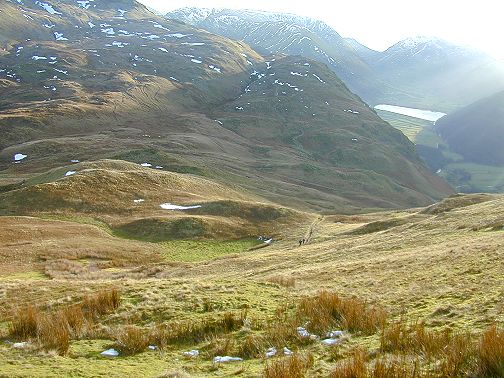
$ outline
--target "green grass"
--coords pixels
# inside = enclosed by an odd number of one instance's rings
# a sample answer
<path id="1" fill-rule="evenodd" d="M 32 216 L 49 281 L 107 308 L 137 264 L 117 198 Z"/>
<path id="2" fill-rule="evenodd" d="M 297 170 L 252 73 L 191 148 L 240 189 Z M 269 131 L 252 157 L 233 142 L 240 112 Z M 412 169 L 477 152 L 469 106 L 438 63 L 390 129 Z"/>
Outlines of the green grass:
<path id="1" fill-rule="evenodd" d="M 504 191 L 504 171 L 502 167 L 491 166 L 458 162 L 449 164 L 442 170 L 441 175 L 445 177 L 453 170 L 456 169 L 462 170 L 470 174 L 470 180 L 463 183 L 458 183 L 456 189 L 461 192 L 492 192 L 499 193 Z"/>
<path id="2" fill-rule="evenodd" d="M 378 115 L 383 119 L 399 130 L 414 143 L 436 148 L 438 144 L 443 144 L 442 140 L 433 129 L 433 123 L 425 120 L 385 111 L 376 110 Z"/>
<path id="3" fill-rule="evenodd" d="M 255 239 L 242 239 L 244 240 L 226 241 L 207 241 L 189 240 L 169 241 L 161 243 L 165 250 L 163 256 L 167 261 L 184 262 L 198 262 L 211 260 L 226 255 L 244 252 L 251 248 L 260 244 L 260 242 Z"/>
<path id="4" fill-rule="evenodd" d="M 435 131 L 431 122 L 398 114 L 377 110 L 380 117 L 402 132 L 413 142 L 418 145 L 422 145 L 436 149 L 441 146 L 439 150 L 444 158 L 451 162 L 443 166 L 440 175 L 446 179 L 458 192 L 493 192 L 498 193 L 504 191 L 504 174 L 501 166 L 499 167 L 463 162 L 463 157 L 450 149 L 439 135 Z M 459 173 L 463 173 L 471 179 L 462 182 L 454 176 L 454 171 Z"/>

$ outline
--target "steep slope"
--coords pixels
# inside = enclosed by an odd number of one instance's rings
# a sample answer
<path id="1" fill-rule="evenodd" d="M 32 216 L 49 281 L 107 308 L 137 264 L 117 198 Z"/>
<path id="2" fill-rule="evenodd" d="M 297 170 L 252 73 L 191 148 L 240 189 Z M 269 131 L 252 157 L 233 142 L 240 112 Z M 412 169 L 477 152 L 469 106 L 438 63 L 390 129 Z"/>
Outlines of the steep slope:
<path id="1" fill-rule="evenodd" d="M 481 164 L 501 166 L 504 165 L 504 92 L 500 92 L 490 97 L 482 99 L 468 106 L 458 110 L 438 120 L 436 124 L 436 129 L 452 150 L 463 156 L 466 161 Z"/>
<path id="2" fill-rule="evenodd" d="M 374 51 L 350 38 L 343 38 L 332 28 L 323 22 L 305 17 L 288 14 L 245 10 L 194 8 L 183 8 L 166 14 L 166 17 L 184 22 L 236 40 L 243 40 L 261 53 L 283 53 L 291 55 L 300 55 L 327 64 L 345 83 L 351 90 L 372 105 L 384 103 L 443 111 L 450 111 L 492 94 L 504 88 L 504 65 L 479 51 L 452 44 L 436 38 L 424 37 L 409 38 L 399 42 L 383 52 Z"/>
<path id="3" fill-rule="evenodd" d="M 426 204 L 451 192 L 449 187 L 427 171 L 414 152 L 412 144 L 382 121 L 325 66 L 305 59 L 278 57 L 265 59 L 246 45 L 177 22 L 163 20 L 134 1 L 103 2 L 75 2 L 69 0 L 43 6 L 37 3 L 2 3 L 2 13 L 11 15 L 12 24 L 3 31 L 5 51 L 1 58 L 4 95 L 0 100 L 0 167 L 4 184 L 16 183 L 52 168 L 66 165 L 72 160 L 120 159 L 162 167 L 167 170 L 193 173 L 240 186 L 280 203 L 310 209 L 357 211 L 363 208 L 399 207 Z M 16 153 L 28 156 L 15 164 Z M 253 110 L 248 109 L 248 102 L 256 104 Z"/>
<path id="4" fill-rule="evenodd" d="M 504 64 L 498 62 L 482 52 L 450 43 L 441 39 L 426 37 L 416 37 L 400 41 L 379 55 L 371 54 L 363 49 L 355 50 L 360 53 L 361 58 L 371 66 L 381 80 L 404 92 L 404 95 L 396 94 L 402 105 L 422 108 L 426 106 L 441 111 L 449 111 L 461 106 L 467 105 L 481 98 L 492 94 L 504 88 Z"/>
<path id="5" fill-rule="evenodd" d="M 323 22 L 318 20 L 286 13 L 276 13 L 248 10 L 193 8 L 183 8 L 167 13 L 166 18 L 178 20 L 229 38 L 246 42 L 257 51 L 264 54 L 276 54 L 301 55 L 328 65 L 346 84 L 350 89 L 368 102 L 375 102 L 380 98 L 386 84 L 377 81 L 373 73 L 366 64 L 345 40 L 332 28 Z"/>

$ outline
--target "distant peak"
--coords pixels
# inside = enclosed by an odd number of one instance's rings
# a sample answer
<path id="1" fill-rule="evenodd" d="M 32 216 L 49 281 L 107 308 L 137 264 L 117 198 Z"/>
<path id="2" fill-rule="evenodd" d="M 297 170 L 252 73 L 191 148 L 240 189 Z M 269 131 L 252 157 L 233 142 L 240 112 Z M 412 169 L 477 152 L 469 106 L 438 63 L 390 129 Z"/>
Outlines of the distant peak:
<path id="1" fill-rule="evenodd" d="M 437 42 L 442 42 L 439 38 L 427 36 L 417 36 L 415 37 L 411 37 L 404 40 L 400 42 L 401 45 L 408 48 L 414 47 L 423 44 Z"/>

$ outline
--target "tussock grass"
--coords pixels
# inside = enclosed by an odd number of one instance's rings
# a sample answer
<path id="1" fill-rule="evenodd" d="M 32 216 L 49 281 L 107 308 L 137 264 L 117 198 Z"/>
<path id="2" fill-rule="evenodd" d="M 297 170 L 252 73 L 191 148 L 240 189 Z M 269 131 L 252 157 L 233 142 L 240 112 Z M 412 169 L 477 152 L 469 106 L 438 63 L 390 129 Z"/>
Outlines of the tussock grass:
<path id="1" fill-rule="evenodd" d="M 117 349 L 124 355 L 133 355 L 145 351 L 145 350 L 149 344 L 149 334 L 145 330 L 133 325 L 128 325 L 123 327 L 116 330 L 114 337 L 115 337 Z"/>
<path id="2" fill-rule="evenodd" d="M 367 377 L 374 378 L 421 378 L 419 377 L 427 378 L 430 376 L 429 373 L 420 373 L 417 361 L 409 362 L 405 358 L 398 360 L 392 360 L 380 359 L 376 361 L 372 369 L 368 369 Z"/>
<path id="3" fill-rule="evenodd" d="M 300 355 L 302 354 L 296 354 L 292 356 L 276 359 L 266 364 L 263 374 L 264 378 L 301 378 L 305 377 L 307 372 L 314 364 L 314 357 L 310 354 Z"/>
<path id="4" fill-rule="evenodd" d="M 479 344 L 477 353 L 478 357 L 478 371 L 481 376 L 490 377 L 500 377 L 504 376 L 504 330 L 499 330 L 496 325 L 493 325 L 485 331 L 482 336 Z"/>
<path id="5" fill-rule="evenodd" d="M 56 314 L 43 315 L 38 318 L 37 331 L 38 341 L 44 350 L 49 351 L 53 350 L 57 351 L 59 355 L 66 355 L 70 346 L 70 333 L 67 321 L 63 313 L 60 312 Z"/>
<path id="6" fill-rule="evenodd" d="M 40 308 L 31 305 L 24 307 L 17 308 L 14 312 L 9 327 L 9 335 L 14 338 L 20 340 L 35 339 L 44 350 L 56 350 L 61 356 L 68 352 L 71 337 L 81 337 L 85 331 L 88 331 L 94 322 L 100 316 L 117 310 L 120 303 L 120 293 L 115 289 L 101 291 L 93 295 L 89 295 L 85 297 L 82 303 L 66 306 L 53 313 L 40 311 Z"/>
<path id="7" fill-rule="evenodd" d="M 38 319 L 40 318 L 40 310 L 32 305 L 22 308 L 17 308 L 13 315 L 13 319 L 9 327 L 9 334 L 13 337 L 20 339 L 34 338 L 37 334 Z"/>
<path id="8" fill-rule="evenodd" d="M 400 320 L 391 324 L 382 330 L 380 341 L 380 348 L 382 352 L 386 352 L 407 354 L 410 353 L 421 354 L 430 359 L 448 351 L 453 355 L 454 360 L 452 362 L 458 364 L 455 360 L 457 358 L 456 354 L 462 350 L 469 350 L 471 336 L 468 334 L 453 334 L 450 330 L 446 329 L 441 331 L 429 330 L 426 327 L 424 322 L 415 322 L 408 325 L 404 320 Z"/>
<path id="9" fill-rule="evenodd" d="M 290 277 L 283 275 L 277 275 L 266 278 L 266 281 L 284 287 L 288 288 L 295 287 L 295 285 L 296 281 L 294 277 Z"/>
<path id="10" fill-rule="evenodd" d="M 344 298 L 335 293 L 323 290 L 313 296 L 302 299 L 298 307 L 298 319 L 308 321 L 308 329 L 316 333 L 321 334 L 327 332 L 329 328 L 337 326 L 348 330 L 352 332 L 356 332 L 368 335 L 374 334 L 385 323 L 387 315 L 383 309 L 371 305 L 357 298 Z"/>
<path id="11" fill-rule="evenodd" d="M 175 344 L 193 342 L 200 342 L 210 337 L 235 331 L 242 327 L 246 318 L 246 311 L 239 314 L 228 312 L 218 317 L 213 316 L 197 321 L 190 320 L 184 321 L 180 321 L 157 325 L 153 330 L 151 336 L 151 341 L 161 348 L 164 348 L 171 344 Z"/>
<path id="12" fill-rule="evenodd" d="M 337 364 L 334 370 L 330 373 L 329 378 L 367 378 L 367 354 L 364 349 L 358 348 L 353 351 L 351 358 L 344 360 Z"/>
<path id="13" fill-rule="evenodd" d="M 62 314 L 74 336 L 79 337 L 81 336 L 83 332 L 87 325 L 92 325 L 92 319 L 86 319 L 85 315 L 81 305 L 72 305 L 66 307 L 61 310 Z"/>
<path id="14" fill-rule="evenodd" d="M 117 310 L 120 305 L 121 301 L 120 294 L 117 289 L 114 288 L 109 290 L 103 290 L 95 294 L 91 295 L 85 297 L 82 304 L 82 308 L 85 314 L 93 317 L 97 317 L 111 313 Z"/>

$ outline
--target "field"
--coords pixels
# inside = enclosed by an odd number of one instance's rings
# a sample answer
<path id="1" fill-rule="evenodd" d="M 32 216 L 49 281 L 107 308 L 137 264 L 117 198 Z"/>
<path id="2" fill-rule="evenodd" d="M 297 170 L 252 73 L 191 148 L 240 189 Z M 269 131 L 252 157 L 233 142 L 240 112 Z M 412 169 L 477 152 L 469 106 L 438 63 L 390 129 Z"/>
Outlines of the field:
<path id="1" fill-rule="evenodd" d="M 2 217 L 0 260 L 3 274 L 0 280 L 0 328 L 2 335 L 0 370 L 5 377 L 54 377 L 65 376 L 150 377 L 271 376 L 276 371 L 292 371 L 286 376 L 350 377 L 349 369 L 361 369 L 362 377 L 371 377 L 382 364 L 408 375 L 416 365 L 421 376 L 442 376 L 450 366 L 455 377 L 470 371 L 483 375 L 487 368 L 479 341 L 483 332 L 491 336 L 490 325 L 497 324 L 497 338 L 504 323 L 503 280 L 504 198 L 492 195 L 453 196 L 428 208 L 357 215 L 307 216 L 279 230 L 272 245 L 257 249 L 253 240 L 220 241 L 202 238 L 154 242 L 121 238 L 104 230 L 100 223 L 63 221 L 32 216 Z M 31 311 L 31 305 L 41 315 L 35 315 L 37 334 L 13 333 L 13 322 L 20 321 L 19 307 L 25 314 Z M 60 328 L 49 321 L 64 315 L 69 328 L 67 345 L 49 338 L 44 330 L 48 323 L 54 333 Z M 121 297 L 111 309 L 99 310 L 93 297 L 114 295 Z M 321 342 L 327 331 L 341 331 L 332 347 Z M 452 367 L 449 351 L 458 346 L 463 349 L 463 357 Z M 110 347 L 119 350 L 119 357 L 105 358 L 99 354 Z M 399 332 L 412 344 L 396 345 L 392 333 Z M 238 362 L 217 362 L 216 356 L 240 357 Z M 322 338 L 303 337 L 297 327 Z M 282 357 L 284 347 L 293 352 L 295 357 Z M 277 356 L 266 358 L 265 353 L 275 347 Z M 200 352 L 196 357 L 183 354 L 193 350 Z M 300 247 L 298 241 L 303 236 L 308 242 Z M 28 342 L 14 348 L 12 342 Z M 85 250 L 76 248 L 76 244 L 85 245 Z"/>
<path id="2" fill-rule="evenodd" d="M 502 193 L 504 189 L 504 180 L 501 167 L 470 163 L 464 161 L 462 156 L 452 151 L 449 147 L 435 131 L 431 122 L 415 118 L 383 111 L 377 111 L 378 115 L 383 119 L 398 129 L 414 143 L 417 145 L 417 149 L 422 158 L 436 171 L 439 169 L 438 174 L 443 177 L 459 192 L 472 193 L 479 192 Z M 427 150 L 422 147 L 427 145 Z"/>

